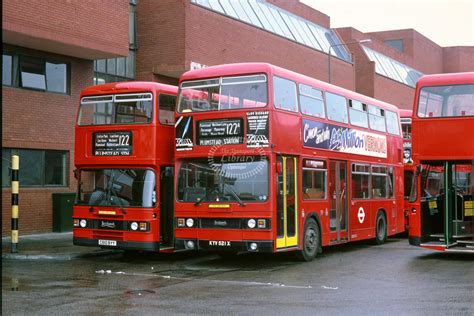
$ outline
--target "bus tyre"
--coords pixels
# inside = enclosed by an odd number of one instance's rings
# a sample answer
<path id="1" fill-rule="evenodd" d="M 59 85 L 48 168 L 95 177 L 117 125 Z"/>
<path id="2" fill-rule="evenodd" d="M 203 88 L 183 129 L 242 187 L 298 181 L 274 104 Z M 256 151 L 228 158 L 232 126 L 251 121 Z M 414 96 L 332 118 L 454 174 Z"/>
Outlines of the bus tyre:
<path id="1" fill-rule="evenodd" d="M 387 238 L 387 221 L 384 212 L 380 211 L 378 211 L 376 219 L 375 232 L 375 243 L 378 245 L 385 243 Z"/>
<path id="2" fill-rule="evenodd" d="M 320 234 L 318 225 L 314 219 L 311 218 L 306 221 L 304 231 L 303 245 L 302 249 L 297 252 L 297 258 L 302 261 L 309 261 L 313 260 L 316 256 L 319 248 L 320 242 Z"/>

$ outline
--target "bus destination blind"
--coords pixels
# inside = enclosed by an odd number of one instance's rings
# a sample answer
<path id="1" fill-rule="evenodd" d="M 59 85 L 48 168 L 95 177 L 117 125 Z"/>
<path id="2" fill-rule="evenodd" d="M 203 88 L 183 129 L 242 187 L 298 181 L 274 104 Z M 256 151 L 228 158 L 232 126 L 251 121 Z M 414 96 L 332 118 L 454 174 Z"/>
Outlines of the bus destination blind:
<path id="1" fill-rule="evenodd" d="M 133 151 L 132 144 L 132 133 L 129 131 L 119 131 L 115 132 L 97 132 L 93 134 L 93 156 L 128 156 L 132 155 Z"/>
<path id="2" fill-rule="evenodd" d="M 199 145 L 204 146 L 226 145 L 237 144 L 243 144 L 243 119 L 224 119 L 222 120 L 207 120 L 199 121 L 197 129 L 198 129 L 197 141 Z"/>

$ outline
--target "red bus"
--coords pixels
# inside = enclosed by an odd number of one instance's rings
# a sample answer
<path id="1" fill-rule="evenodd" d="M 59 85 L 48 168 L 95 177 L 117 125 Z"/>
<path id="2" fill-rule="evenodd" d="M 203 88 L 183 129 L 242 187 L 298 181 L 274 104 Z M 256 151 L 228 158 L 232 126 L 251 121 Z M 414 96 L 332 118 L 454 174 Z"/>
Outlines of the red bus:
<path id="1" fill-rule="evenodd" d="M 415 205 L 410 212 L 410 220 L 409 240 L 410 244 L 438 250 L 457 252 L 474 252 L 474 173 L 472 172 L 474 164 L 474 140 L 473 136 L 474 116 L 474 72 L 468 73 L 444 74 L 423 76 L 417 83 L 412 121 L 413 141 L 413 158 L 416 165 L 416 176 L 412 199 Z"/>
<path id="2" fill-rule="evenodd" d="M 75 132 L 75 174 L 78 180 L 78 192 L 76 202 L 73 208 L 73 243 L 77 245 L 128 250 L 165 251 L 173 248 L 173 192 L 174 166 L 173 155 L 174 111 L 178 87 L 150 82 L 119 82 L 89 87 L 83 90 L 80 96 L 80 104 Z"/>
<path id="3" fill-rule="evenodd" d="M 312 260 L 323 246 L 339 244 L 357 240 L 375 239 L 378 244 L 383 243 L 388 236 L 404 231 L 402 140 L 398 110 L 395 106 L 266 63 L 245 63 L 216 66 L 188 72 L 181 76 L 176 121 L 175 168 L 176 172 L 175 235 L 177 248 L 217 250 L 224 253 L 296 251 L 302 260 Z"/>

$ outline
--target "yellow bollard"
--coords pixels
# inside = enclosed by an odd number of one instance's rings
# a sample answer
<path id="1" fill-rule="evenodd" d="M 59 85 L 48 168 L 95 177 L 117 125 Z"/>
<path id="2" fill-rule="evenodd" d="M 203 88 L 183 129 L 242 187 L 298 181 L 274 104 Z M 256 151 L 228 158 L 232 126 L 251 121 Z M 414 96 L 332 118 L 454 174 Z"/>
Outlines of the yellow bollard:
<path id="1" fill-rule="evenodd" d="M 18 241 L 19 237 L 18 230 L 18 224 L 19 210 L 18 205 L 19 197 L 18 199 L 19 189 L 19 155 L 12 155 L 12 173 L 11 178 L 12 198 L 11 202 L 12 206 L 11 234 L 11 253 L 18 253 Z"/>

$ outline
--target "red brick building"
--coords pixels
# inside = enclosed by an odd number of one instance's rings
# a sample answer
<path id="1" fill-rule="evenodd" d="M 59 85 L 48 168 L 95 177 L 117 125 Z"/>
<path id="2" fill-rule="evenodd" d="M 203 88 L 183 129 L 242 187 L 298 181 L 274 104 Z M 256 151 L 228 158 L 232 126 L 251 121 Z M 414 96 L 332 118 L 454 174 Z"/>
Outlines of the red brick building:
<path id="1" fill-rule="evenodd" d="M 2 118 L 2 235 L 9 234 L 11 211 L 8 167 L 13 153 L 20 154 L 20 174 L 21 182 L 19 203 L 20 211 L 19 227 L 21 234 L 52 231 L 52 192 L 75 192 L 76 182 L 73 176 L 73 154 L 74 128 L 80 91 L 85 87 L 93 84 L 93 59 L 126 56 L 129 48 L 128 29 L 129 7 L 127 2 L 111 0 L 101 1 L 24 1 L 4 0 L 3 5 L 2 27 L 3 35 Z M 110 14 L 112 6 L 114 14 Z"/>
<path id="2" fill-rule="evenodd" d="M 2 174 L 2 236 L 10 232 L 10 190 L 8 186 L 8 162 L 12 153 L 21 153 L 20 176 L 24 183 L 20 186 L 20 234 L 52 231 L 52 192 L 74 192 L 76 187 L 73 175 L 73 147 L 74 127 L 80 90 L 92 84 L 122 80 L 145 80 L 176 84 L 180 75 L 192 67 L 238 62 L 268 62 L 322 80 L 389 102 L 403 108 L 411 108 L 415 82 L 421 74 L 474 70 L 474 47 L 441 47 L 414 30 L 399 30 L 382 32 L 364 33 L 352 28 L 330 29 L 330 17 L 295 0 L 245 0 L 237 1 L 165 0 L 39 1 L 29 0 L 21 1 L 5 0 L 3 4 L 3 58 L 2 95 L 3 99 Z M 367 39 L 372 41 L 360 44 L 356 42 Z"/>

